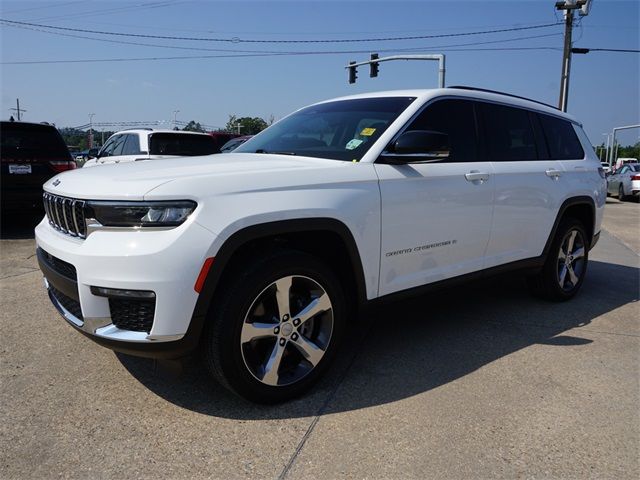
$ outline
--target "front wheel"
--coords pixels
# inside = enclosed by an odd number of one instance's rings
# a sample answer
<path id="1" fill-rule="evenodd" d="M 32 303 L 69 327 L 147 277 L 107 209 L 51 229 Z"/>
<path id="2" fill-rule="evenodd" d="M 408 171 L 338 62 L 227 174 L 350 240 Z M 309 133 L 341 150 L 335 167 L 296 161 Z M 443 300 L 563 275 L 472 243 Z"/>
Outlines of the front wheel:
<path id="1" fill-rule="evenodd" d="M 269 255 L 258 261 L 245 263 L 223 278 L 225 286 L 212 304 L 204 339 L 204 357 L 206 366 L 218 381 L 235 393 L 251 401 L 262 403 L 274 403 L 287 400 L 301 394 L 318 380 L 333 358 L 343 335 L 345 320 L 345 301 L 340 283 L 332 271 L 316 258 L 301 252 L 281 251 Z"/>
<path id="2" fill-rule="evenodd" d="M 529 286 L 534 293 L 550 300 L 563 301 L 572 298 L 579 290 L 584 280 L 588 262 L 589 245 L 584 226 L 578 220 L 570 219 L 561 223 L 550 248 L 544 267 L 539 274 L 528 279 Z"/>

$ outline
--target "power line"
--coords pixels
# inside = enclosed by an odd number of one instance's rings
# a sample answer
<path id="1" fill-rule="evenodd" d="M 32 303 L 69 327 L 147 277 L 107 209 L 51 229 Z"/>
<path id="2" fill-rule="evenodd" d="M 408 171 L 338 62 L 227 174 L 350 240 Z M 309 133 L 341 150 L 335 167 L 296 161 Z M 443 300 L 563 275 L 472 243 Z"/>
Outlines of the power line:
<path id="1" fill-rule="evenodd" d="M 42 17 L 34 21 L 54 20 L 62 18 L 65 19 L 78 18 L 109 15 L 115 13 L 119 13 L 123 11 L 142 10 L 159 8 L 170 7 L 180 3 L 185 3 L 187 2 L 165 1 L 160 2 L 150 2 L 134 5 L 130 5 L 110 8 L 106 9 L 92 10 L 83 12 L 79 12 L 61 15 Z"/>
<path id="2" fill-rule="evenodd" d="M 442 34 L 371 38 L 351 39 L 299 39 L 277 40 L 230 38 L 214 38 L 170 36 L 112 32 L 46 25 L 27 22 L 21 22 L 4 19 L 0 19 L 0 22 L 10 25 L 18 25 L 58 30 L 92 34 L 116 36 L 140 38 L 148 38 L 169 40 L 236 43 L 258 43 L 289 44 L 300 43 L 304 44 L 313 43 L 348 43 L 417 40 L 478 35 L 518 31 L 552 27 L 560 24 L 558 22 L 536 25 L 479 31 Z"/>
<path id="3" fill-rule="evenodd" d="M 125 58 L 95 59 L 59 60 L 25 61 L 1 62 L 0 65 L 24 65 L 47 64 L 94 63 L 109 62 L 150 61 L 173 60 L 185 60 L 202 59 L 225 58 L 264 57 L 281 56 L 297 56 L 320 55 L 332 55 L 350 53 L 368 53 L 370 50 L 361 50 L 346 52 L 342 51 L 338 52 L 293 52 L 271 53 L 242 54 L 220 55 L 175 56 L 171 57 L 147 57 Z M 439 48 L 440 51 L 462 52 L 475 51 L 515 51 L 550 50 L 557 51 L 562 49 L 557 47 L 545 46 L 538 47 L 514 47 L 492 48 Z M 393 51 L 402 52 L 405 50 L 394 50 Z"/>
<path id="4" fill-rule="evenodd" d="M 590 48 L 586 50 L 588 50 L 591 52 L 595 51 L 616 52 L 636 53 L 640 53 L 640 49 L 620 49 L 600 48 Z"/>
<path id="5" fill-rule="evenodd" d="M 51 8 L 58 8 L 67 5 L 77 4 L 80 3 L 84 3 L 84 0 L 77 0 L 73 1 L 69 1 L 64 3 L 57 2 L 55 5 L 43 6 L 41 5 L 37 7 L 32 7 L 23 9 L 7 11 L 3 11 L 4 14 L 12 14 L 19 13 L 36 10 L 41 10 Z"/>
<path id="6" fill-rule="evenodd" d="M 142 46 L 156 48 L 163 48 L 193 51 L 207 51 L 233 53 L 280 54 L 310 54 L 343 53 L 347 54 L 356 53 L 367 53 L 367 51 L 357 50 L 357 51 L 327 52 L 274 51 L 254 50 L 225 49 L 213 48 L 194 47 L 154 44 L 121 40 L 98 38 L 82 35 L 58 32 L 54 32 L 26 26 L 14 26 L 14 28 L 18 28 L 66 37 L 83 39 L 109 43 Z M 418 50 L 454 47 L 500 43 L 510 43 L 516 41 L 544 38 L 560 35 L 560 33 L 547 34 L 519 37 L 488 41 L 449 45 L 428 46 L 409 48 L 405 48 L 401 50 L 395 49 L 376 49 L 380 52 L 406 52 Z"/>

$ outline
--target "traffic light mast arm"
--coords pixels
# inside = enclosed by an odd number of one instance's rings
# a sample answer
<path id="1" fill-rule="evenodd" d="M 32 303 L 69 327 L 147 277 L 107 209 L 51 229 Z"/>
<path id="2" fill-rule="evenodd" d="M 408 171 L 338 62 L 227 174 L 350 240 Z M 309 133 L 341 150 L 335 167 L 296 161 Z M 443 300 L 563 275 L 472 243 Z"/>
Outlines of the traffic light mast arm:
<path id="1" fill-rule="evenodd" d="M 445 54 L 426 54 L 422 55 L 419 54 L 415 55 L 396 55 L 360 62 L 350 62 L 345 68 L 350 72 L 350 79 L 354 78 L 354 82 L 349 83 L 355 83 L 355 70 L 358 66 L 369 65 L 373 63 L 379 63 L 388 61 L 403 60 L 437 60 L 439 63 L 439 80 L 438 84 L 439 88 L 444 88 L 445 82 Z"/>

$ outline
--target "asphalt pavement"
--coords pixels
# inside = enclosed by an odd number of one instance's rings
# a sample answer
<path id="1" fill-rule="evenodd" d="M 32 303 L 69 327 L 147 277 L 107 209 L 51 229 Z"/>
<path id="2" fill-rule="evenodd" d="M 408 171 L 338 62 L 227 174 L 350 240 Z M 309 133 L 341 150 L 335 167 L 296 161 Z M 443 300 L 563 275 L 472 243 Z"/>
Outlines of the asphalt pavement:
<path id="1" fill-rule="evenodd" d="M 158 369 L 151 361 L 114 354 L 73 331 L 50 306 L 34 256 L 34 242 L 28 225 L 3 227 L 0 245 L 0 310 L 2 341 L 0 345 L 0 479 L 81 478 L 453 478 L 637 478 L 640 474 L 640 204 L 608 200 L 602 238 L 591 254 L 588 276 L 578 297 L 557 305 L 530 297 L 520 277 L 506 276 L 389 305 L 367 315 L 353 330 L 334 367 L 313 391 L 298 400 L 272 407 L 248 404 L 212 382 L 194 359 L 179 377 Z"/>

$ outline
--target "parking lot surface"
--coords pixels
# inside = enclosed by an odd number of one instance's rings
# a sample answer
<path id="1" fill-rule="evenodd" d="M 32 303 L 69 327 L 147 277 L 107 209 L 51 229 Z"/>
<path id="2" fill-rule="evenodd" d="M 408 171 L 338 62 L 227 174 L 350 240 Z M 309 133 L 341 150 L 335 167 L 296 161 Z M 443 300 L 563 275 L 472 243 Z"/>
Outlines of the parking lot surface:
<path id="1" fill-rule="evenodd" d="M 640 474 L 640 348 L 640 204 L 608 200 L 602 237 L 591 255 L 589 271 L 581 293 L 571 302 L 552 304 L 529 296 L 521 279 L 509 275 L 389 305 L 367 314 L 355 328 L 328 376 L 311 393 L 295 401 L 270 407 L 249 404 L 210 381 L 194 359 L 179 377 L 158 370 L 151 361 L 113 354 L 73 331 L 50 306 L 34 256 L 34 241 L 28 229 L 5 228 L 0 246 L 1 259 L 0 434 L 0 478 L 511 478 L 518 477 L 573 478 L 637 478 Z"/>

